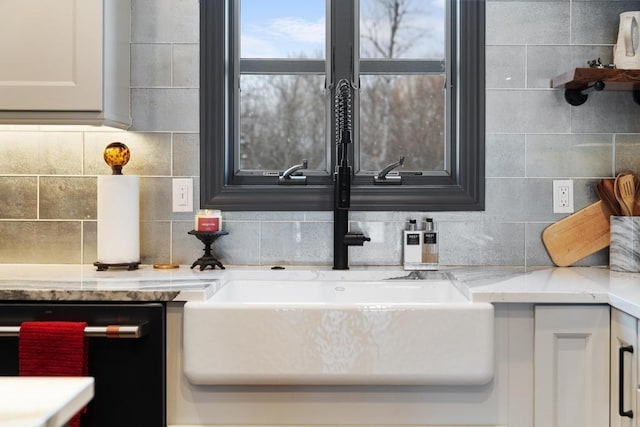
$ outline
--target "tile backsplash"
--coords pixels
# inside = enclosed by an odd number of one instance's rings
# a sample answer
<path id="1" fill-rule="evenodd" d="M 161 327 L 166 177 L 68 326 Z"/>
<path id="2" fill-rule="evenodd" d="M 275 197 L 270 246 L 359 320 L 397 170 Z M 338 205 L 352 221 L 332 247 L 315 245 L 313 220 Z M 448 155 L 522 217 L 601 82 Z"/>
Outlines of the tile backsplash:
<path id="1" fill-rule="evenodd" d="M 626 169 L 640 173 L 640 106 L 634 103 L 629 92 L 606 91 L 592 94 L 586 104 L 575 108 L 565 103 L 562 90 L 549 88 L 550 79 L 598 57 L 605 63 L 611 62 L 620 12 L 638 9 L 638 1 L 514 0 L 487 0 L 486 210 L 482 212 L 352 212 L 351 227 L 365 232 L 373 241 L 350 250 L 351 264 L 401 265 L 401 230 L 407 218 L 433 216 L 440 230 L 440 260 L 445 265 L 552 265 L 539 238 L 543 229 L 565 215 L 552 213 L 552 179 L 574 179 L 576 209 L 596 201 L 594 181 Z M 198 0 L 132 0 L 131 91 L 133 126 L 128 132 L 37 126 L 0 129 L 0 221 L 0 263 L 93 263 L 96 259 L 96 175 L 111 173 L 102 159 L 102 151 L 109 142 L 122 141 L 130 147 L 133 156 L 124 173 L 141 175 L 141 254 L 143 263 L 168 262 L 190 264 L 202 254 L 202 244 L 186 233 L 193 228 L 193 213 L 171 213 L 171 178 L 193 177 L 196 200 L 199 189 L 198 92 Z M 218 255 L 225 264 L 302 264 L 331 265 L 332 253 L 332 212 L 224 212 L 223 227 L 231 233 L 215 243 Z M 609 262 L 606 250 L 581 261 L 580 265 L 597 265 Z"/>

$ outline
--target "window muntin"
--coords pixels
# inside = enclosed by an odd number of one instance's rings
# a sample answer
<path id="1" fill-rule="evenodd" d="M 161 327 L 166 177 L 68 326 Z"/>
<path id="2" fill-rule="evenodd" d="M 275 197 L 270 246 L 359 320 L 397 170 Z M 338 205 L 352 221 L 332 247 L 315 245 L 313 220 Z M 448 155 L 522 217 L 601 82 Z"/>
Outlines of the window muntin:
<path id="1" fill-rule="evenodd" d="M 306 188 L 277 187 L 275 180 L 264 177 L 247 179 L 239 169 L 238 152 L 239 131 L 237 110 L 239 99 L 236 89 L 240 73 L 262 75 L 279 74 L 307 74 L 324 75 L 325 63 L 324 59 L 286 58 L 277 60 L 254 58 L 233 59 L 239 43 L 238 28 L 237 12 L 239 1 L 225 0 L 202 0 L 201 5 L 201 198 L 203 207 L 219 207 L 229 210 L 327 210 L 332 208 L 332 186 L 330 173 L 314 180 L 313 171 L 305 173 L 311 175 Z M 451 139 L 445 150 L 444 160 L 451 168 L 418 176 L 403 176 L 403 186 L 374 186 L 366 176 L 355 177 L 352 192 L 352 210 L 480 210 L 484 205 L 484 0 L 445 0 L 451 13 L 446 18 L 449 34 L 446 45 L 446 53 L 455 67 L 446 71 L 445 93 L 452 102 L 447 105 L 448 121 L 445 125 Z M 442 61 L 430 59 L 405 59 L 389 61 L 370 58 L 355 64 L 361 71 L 361 79 L 386 73 L 404 75 L 421 74 L 443 75 Z M 330 0 L 331 5 L 342 4 L 344 0 Z M 408 67 L 399 72 L 398 66 Z M 355 158 L 357 172 L 359 159 Z"/>

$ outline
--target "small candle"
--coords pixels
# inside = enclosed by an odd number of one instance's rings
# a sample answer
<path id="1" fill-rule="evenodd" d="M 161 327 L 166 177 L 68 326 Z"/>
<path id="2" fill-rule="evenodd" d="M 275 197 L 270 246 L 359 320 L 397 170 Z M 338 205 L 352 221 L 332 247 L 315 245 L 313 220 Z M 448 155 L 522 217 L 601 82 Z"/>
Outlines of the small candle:
<path id="1" fill-rule="evenodd" d="M 201 210 L 196 214 L 195 219 L 195 231 L 202 231 L 213 232 L 221 230 L 222 216 L 220 210 Z"/>

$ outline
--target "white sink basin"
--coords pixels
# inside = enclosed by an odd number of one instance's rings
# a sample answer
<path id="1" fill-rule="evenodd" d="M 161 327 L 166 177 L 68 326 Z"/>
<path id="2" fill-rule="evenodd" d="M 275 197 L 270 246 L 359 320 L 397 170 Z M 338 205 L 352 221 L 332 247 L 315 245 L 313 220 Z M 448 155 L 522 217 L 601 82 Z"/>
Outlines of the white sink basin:
<path id="1" fill-rule="evenodd" d="M 184 312 L 184 372 L 191 383 L 202 385 L 227 384 L 312 384 L 469 385 L 485 384 L 493 378 L 493 305 L 486 303 L 471 303 L 447 280 L 426 281 L 230 280 L 206 302 L 186 302 Z"/>

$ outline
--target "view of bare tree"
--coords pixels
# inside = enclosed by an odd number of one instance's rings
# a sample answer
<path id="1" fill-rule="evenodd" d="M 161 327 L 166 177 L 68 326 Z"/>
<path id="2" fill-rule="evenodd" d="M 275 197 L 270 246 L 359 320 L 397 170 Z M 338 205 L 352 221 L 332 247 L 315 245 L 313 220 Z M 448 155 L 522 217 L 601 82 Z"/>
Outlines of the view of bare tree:
<path id="1" fill-rule="evenodd" d="M 283 170 L 305 158 L 309 160 L 309 169 L 322 170 L 326 169 L 326 149 L 334 144 L 326 141 L 324 76 L 295 75 L 267 76 L 246 75 L 241 78 L 240 152 L 240 167 L 244 170 Z M 362 170 L 375 171 L 405 155 L 405 169 L 420 171 L 444 169 L 445 135 L 444 75 L 397 75 L 361 75 L 359 118 L 360 165 Z M 415 25 L 421 18 L 424 22 L 426 11 L 419 7 L 422 0 L 361 0 L 361 57 L 385 60 L 400 59 L 420 51 L 420 45 L 429 34 L 424 25 Z"/>

